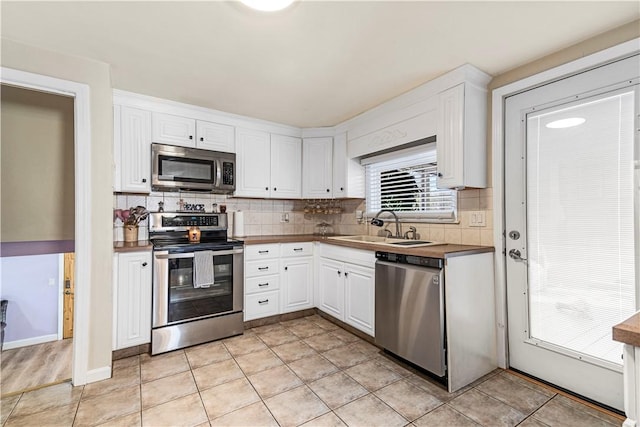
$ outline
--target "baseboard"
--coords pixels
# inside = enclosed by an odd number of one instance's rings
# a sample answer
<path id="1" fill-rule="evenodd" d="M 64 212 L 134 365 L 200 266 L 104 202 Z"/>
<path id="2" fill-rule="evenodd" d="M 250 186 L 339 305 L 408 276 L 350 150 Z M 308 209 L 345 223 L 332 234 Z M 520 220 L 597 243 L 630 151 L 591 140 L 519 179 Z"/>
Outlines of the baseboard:
<path id="1" fill-rule="evenodd" d="M 4 343 L 2 347 L 3 350 L 7 350 L 24 347 L 35 345 L 58 340 L 58 334 L 50 334 L 21 340 L 10 341 Z"/>
<path id="2" fill-rule="evenodd" d="M 87 371 L 86 378 L 86 384 L 99 381 L 111 378 L 111 366 L 107 366 L 105 367 L 99 368 Z"/>

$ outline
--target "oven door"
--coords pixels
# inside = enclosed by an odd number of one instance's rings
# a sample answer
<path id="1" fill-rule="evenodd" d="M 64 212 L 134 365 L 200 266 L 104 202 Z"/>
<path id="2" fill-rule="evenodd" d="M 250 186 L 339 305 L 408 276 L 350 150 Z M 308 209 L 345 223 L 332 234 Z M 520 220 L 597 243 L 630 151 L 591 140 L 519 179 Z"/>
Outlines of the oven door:
<path id="1" fill-rule="evenodd" d="M 241 312 L 243 308 L 243 248 L 235 248 L 228 250 L 212 251 L 211 262 L 213 266 L 214 278 L 214 283 L 206 287 L 194 287 L 194 252 L 180 253 L 171 253 L 167 251 L 154 251 L 153 290 L 153 312 L 152 327 L 158 327 L 180 323 L 187 321 L 235 312 Z"/>

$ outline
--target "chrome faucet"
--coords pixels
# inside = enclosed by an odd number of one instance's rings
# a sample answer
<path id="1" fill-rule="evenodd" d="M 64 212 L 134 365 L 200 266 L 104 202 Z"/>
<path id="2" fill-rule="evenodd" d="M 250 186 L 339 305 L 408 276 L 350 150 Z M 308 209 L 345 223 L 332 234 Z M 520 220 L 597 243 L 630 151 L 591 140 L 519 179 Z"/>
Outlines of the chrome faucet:
<path id="1" fill-rule="evenodd" d="M 381 209 L 375 216 L 371 221 L 371 224 L 376 226 L 381 227 L 384 225 L 384 221 L 383 221 L 377 218 L 384 212 L 387 212 L 392 214 L 393 215 L 395 220 L 396 232 L 395 237 L 398 238 L 403 238 L 401 237 L 399 224 L 398 217 L 394 211 L 387 209 Z"/>

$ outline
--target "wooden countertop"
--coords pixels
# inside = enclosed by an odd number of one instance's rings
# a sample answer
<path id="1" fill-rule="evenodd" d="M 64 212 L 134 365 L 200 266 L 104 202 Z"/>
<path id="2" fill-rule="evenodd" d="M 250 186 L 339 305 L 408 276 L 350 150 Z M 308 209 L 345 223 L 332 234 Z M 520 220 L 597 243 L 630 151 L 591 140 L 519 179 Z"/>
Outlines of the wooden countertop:
<path id="1" fill-rule="evenodd" d="M 366 242 L 355 242 L 336 240 L 316 235 L 307 234 L 305 235 L 283 235 L 261 236 L 248 236 L 241 238 L 247 245 L 273 243 L 286 243 L 293 242 L 314 241 L 341 246 L 376 251 L 385 251 L 402 254 L 445 259 L 453 257 L 488 252 L 494 252 L 494 247 L 490 246 L 461 245 L 453 244 L 447 244 L 432 246 L 413 248 L 401 247 L 391 248 L 387 245 L 383 245 Z"/>
<path id="2" fill-rule="evenodd" d="M 150 241 L 145 240 L 143 241 L 129 242 L 125 242 L 121 241 L 113 242 L 113 248 L 115 253 L 127 252 L 146 251 L 151 251 L 153 247 Z"/>
<path id="3" fill-rule="evenodd" d="M 617 325 L 613 326 L 613 340 L 638 347 L 640 347 L 640 311 L 628 319 Z"/>

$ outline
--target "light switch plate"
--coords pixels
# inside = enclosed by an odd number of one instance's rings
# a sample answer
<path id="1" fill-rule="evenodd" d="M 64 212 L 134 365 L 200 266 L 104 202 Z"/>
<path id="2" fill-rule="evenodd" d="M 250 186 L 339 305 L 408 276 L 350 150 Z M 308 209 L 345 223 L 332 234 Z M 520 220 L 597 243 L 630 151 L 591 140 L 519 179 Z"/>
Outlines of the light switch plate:
<path id="1" fill-rule="evenodd" d="M 469 226 L 472 227 L 486 227 L 486 212 L 484 211 L 472 211 L 468 214 L 470 214 L 470 222 Z"/>

